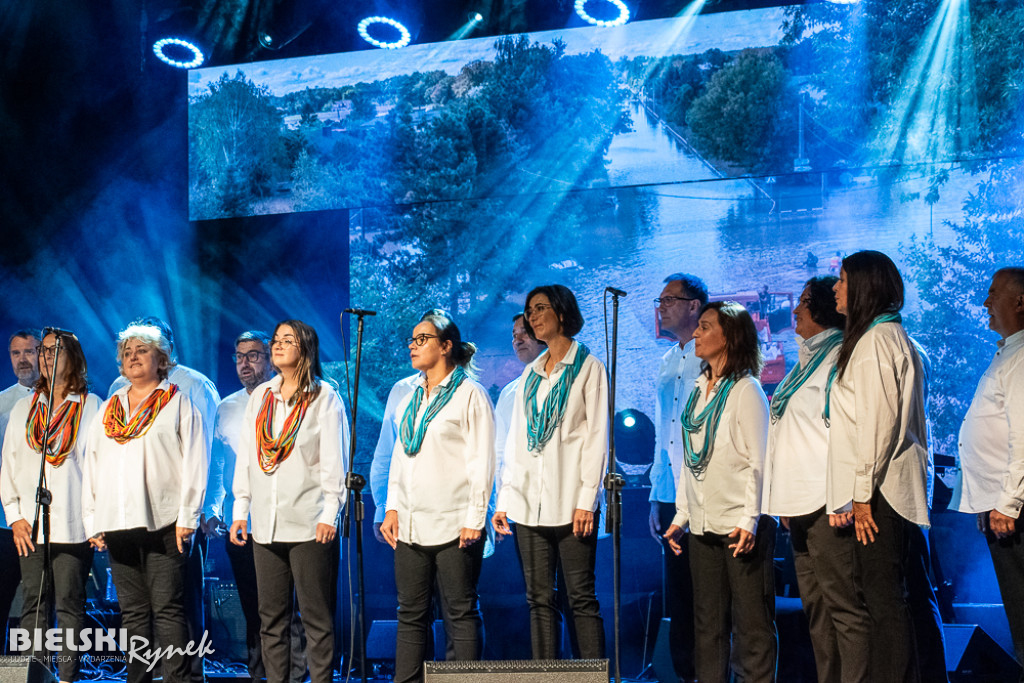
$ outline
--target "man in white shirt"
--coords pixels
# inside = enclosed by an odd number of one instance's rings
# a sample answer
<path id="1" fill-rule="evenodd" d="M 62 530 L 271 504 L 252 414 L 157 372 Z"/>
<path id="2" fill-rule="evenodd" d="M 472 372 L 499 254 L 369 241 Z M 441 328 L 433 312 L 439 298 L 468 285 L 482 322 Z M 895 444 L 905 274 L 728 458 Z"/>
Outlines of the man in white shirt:
<path id="1" fill-rule="evenodd" d="M 650 471 L 651 486 L 649 523 L 651 534 L 663 547 L 664 604 L 666 616 L 670 619 L 669 642 L 673 665 L 677 676 L 684 680 L 694 680 L 694 622 L 691 580 L 687 544 L 682 544 L 683 552 L 678 556 L 670 549 L 662 535 L 671 523 L 675 514 L 676 488 L 682 468 L 683 449 L 680 418 L 701 369 L 702 360 L 695 355 L 693 333 L 697 326 L 701 309 L 708 299 L 707 287 L 701 279 L 691 274 L 677 273 L 667 277 L 661 294 L 657 300 L 660 332 L 677 340 L 662 357 L 659 369 L 655 410 L 656 435 L 654 462 Z"/>
<path id="2" fill-rule="evenodd" d="M 21 399 L 30 395 L 34 384 L 38 378 L 37 348 L 39 344 L 39 332 L 35 329 L 21 329 L 12 334 L 9 340 L 9 353 L 13 371 L 17 379 L 15 384 L 0 392 L 0 448 L 2 446 L 9 416 L 15 404 Z M 20 581 L 20 567 L 12 533 L 5 518 L 2 508 L 0 508 L 0 576 L 5 577 L 0 583 L 0 625 L 3 629 L 3 634 L 0 638 L 0 646 L 5 642 L 7 631 L 6 625 L 9 612 Z"/>
<path id="3" fill-rule="evenodd" d="M 959 440 L 960 474 L 949 508 L 978 515 L 979 528 L 986 536 L 1009 624 L 1018 662 L 1024 660 L 1024 527 L 1019 520 L 1024 501 L 1024 267 L 1002 268 L 995 273 L 984 304 L 989 314 L 989 327 L 1001 336 L 996 354 L 982 378 L 961 427 Z"/>

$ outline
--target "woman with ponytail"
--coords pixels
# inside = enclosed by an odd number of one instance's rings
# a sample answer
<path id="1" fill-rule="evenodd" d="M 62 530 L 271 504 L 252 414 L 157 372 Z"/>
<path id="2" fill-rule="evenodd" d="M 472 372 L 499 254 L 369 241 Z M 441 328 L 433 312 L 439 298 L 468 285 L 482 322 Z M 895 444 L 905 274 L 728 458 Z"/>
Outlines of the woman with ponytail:
<path id="1" fill-rule="evenodd" d="M 252 390 L 246 410 L 241 454 L 236 463 L 233 485 L 235 500 L 230 536 L 232 544 L 244 545 L 248 539 L 250 517 L 261 629 L 262 655 L 268 683 L 285 683 L 290 678 L 290 633 L 294 593 L 307 639 L 307 658 L 311 683 L 330 683 L 333 679 L 334 649 L 334 608 L 339 556 L 337 525 L 346 496 L 345 475 L 350 433 L 343 403 L 335 390 L 321 379 L 318 336 L 312 327 L 296 319 L 278 323 L 271 340 L 271 361 L 280 374 Z"/>
<path id="2" fill-rule="evenodd" d="M 599 510 L 607 461 L 608 417 L 608 388 L 605 368 L 584 345 L 572 339 L 585 324 L 574 294 L 561 284 L 536 287 L 527 297 L 525 311 L 526 330 L 533 338 L 546 344 L 547 349 L 525 369 L 515 394 L 515 405 L 505 450 L 502 478 L 492 523 L 497 534 L 511 535 L 510 520 L 516 523 L 515 538 L 524 574 L 530 614 L 532 654 L 534 659 L 556 659 L 561 618 L 555 595 L 556 568 L 560 566 L 564 576 L 581 658 L 604 658 L 604 630 L 595 588 L 595 571 Z"/>
<path id="3" fill-rule="evenodd" d="M 763 362 L 756 327 L 749 313 L 737 302 L 710 302 L 703 307 L 694 335 L 696 355 L 705 362 L 681 417 L 685 467 L 677 484 L 676 515 L 664 538 L 678 555 L 688 529 L 688 549 L 692 576 L 695 623 L 695 671 L 701 683 L 728 683 L 730 661 L 736 662 L 745 682 L 768 683 L 775 680 L 777 645 L 775 626 L 773 557 L 776 523 L 772 517 L 761 515 L 762 474 L 767 443 L 769 413 L 767 401 L 758 379 Z M 730 657 L 730 632 L 734 653 Z"/>
<path id="4" fill-rule="evenodd" d="M 398 618 L 395 682 L 422 681 L 428 629 L 432 616 L 431 604 L 436 584 L 452 644 L 448 647 L 456 660 L 477 660 L 482 656 L 483 630 L 477 590 L 484 549 L 483 533 L 494 470 L 494 420 L 491 402 L 485 389 L 471 377 L 476 346 L 461 339 L 459 329 L 447 314 L 435 309 L 422 318 L 407 341 L 412 365 L 419 373 L 413 392 L 401 401 L 396 412 L 398 434 L 390 464 L 385 517 L 380 532 L 395 551 L 395 577 L 398 595 Z"/>
<path id="5" fill-rule="evenodd" d="M 846 316 L 845 331 L 827 393 L 825 415 L 829 425 L 827 512 L 837 514 L 852 513 L 860 582 L 871 621 L 870 654 L 872 681 L 901 682 L 918 680 L 914 632 L 906 595 L 906 566 L 910 542 L 919 525 L 929 526 L 927 483 L 928 458 L 922 360 L 902 325 L 900 312 L 904 301 L 904 285 L 897 267 L 886 255 L 875 251 L 861 251 L 845 258 L 835 288 L 836 310 Z"/>
<path id="6" fill-rule="evenodd" d="M 82 468 L 89 428 L 98 411 L 100 401 L 87 390 L 87 365 L 80 343 L 72 333 L 45 329 L 38 351 L 39 377 L 32 393 L 14 406 L 3 443 L 0 495 L 19 555 L 24 599 L 20 624 L 22 629 L 45 631 L 50 624 L 51 609 L 55 608 L 58 628 L 76 640 L 85 623 L 86 581 L 91 565 L 93 551 L 87 540 L 82 517 Z M 46 486 L 52 495 L 50 510 L 50 566 L 44 567 L 42 537 L 32 538 L 40 460 L 45 457 Z M 59 680 L 65 683 L 78 681 L 81 654 L 65 637 L 58 661 Z M 47 412 L 53 409 L 47 450 L 44 455 L 43 442 L 46 437 Z M 52 584 L 43 584 L 44 571 L 49 571 Z M 43 652 L 31 653 L 42 658 Z"/>

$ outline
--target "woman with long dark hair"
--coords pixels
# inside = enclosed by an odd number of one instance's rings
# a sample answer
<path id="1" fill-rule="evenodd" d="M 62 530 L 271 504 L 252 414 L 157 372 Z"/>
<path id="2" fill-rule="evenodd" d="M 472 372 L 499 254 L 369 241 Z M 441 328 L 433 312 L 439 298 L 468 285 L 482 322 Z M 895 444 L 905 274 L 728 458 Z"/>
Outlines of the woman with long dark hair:
<path id="1" fill-rule="evenodd" d="M 524 573 L 530 616 L 532 654 L 535 659 L 556 659 L 561 617 L 555 595 L 556 568 L 561 567 L 574 620 L 581 658 L 604 658 L 604 629 L 595 587 L 595 571 L 599 509 L 607 463 L 608 413 L 606 367 L 574 338 L 585 323 L 572 291 L 560 284 L 534 288 L 526 299 L 525 318 L 527 332 L 548 348 L 524 370 L 515 398 L 515 406 L 505 450 L 502 479 L 492 523 L 497 534 L 511 535 L 510 520 L 516 522 L 515 537 Z"/>
<path id="2" fill-rule="evenodd" d="M 398 595 L 398 621 L 395 681 L 421 681 L 435 583 L 439 591 L 455 660 L 479 660 L 482 653 L 482 624 L 477 591 L 484 550 L 483 534 L 494 471 L 494 421 L 491 403 L 486 390 L 470 377 L 476 345 L 462 340 L 459 329 L 447 315 L 432 311 L 416 325 L 408 342 L 412 366 L 420 373 L 415 390 L 400 403 L 396 412 L 399 436 L 391 459 L 387 498 L 387 510 L 380 532 L 395 551 L 395 576 Z"/>
<path id="3" fill-rule="evenodd" d="M 253 390 L 246 409 L 241 457 L 237 460 L 233 484 L 235 504 L 230 534 L 232 543 L 243 546 L 247 542 L 251 517 L 264 666 L 268 683 L 287 683 L 290 669 L 290 627 L 295 594 L 307 638 L 307 659 L 312 683 L 331 683 L 333 676 L 334 652 L 334 608 L 339 556 L 337 537 L 338 518 L 346 497 L 345 476 L 349 431 L 343 402 L 332 387 L 322 380 L 318 339 L 315 329 L 298 320 L 285 320 L 276 326 L 271 341 L 271 361 L 280 374 Z"/>
<path id="4" fill-rule="evenodd" d="M 904 285 L 897 267 L 886 255 L 875 251 L 860 251 L 845 258 L 835 287 L 836 309 L 847 317 L 844 335 L 828 394 L 826 413 L 830 426 L 827 505 L 830 513 L 852 512 L 860 580 L 871 622 L 871 681 L 917 681 L 918 675 L 912 619 L 906 598 L 906 566 L 910 542 L 919 526 L 929 526 L 927 483 L 928 458 L 923 362 L 903 327 L 900 312 L 904 301 Z"/>
<path id="5" fill-rule="evenodd" d="M 0 472 L 0 495 L 19 555 L 24 599 L 20 624 L 23 629 L 45 631 L 49 625 L 51 608 L 55 608 L 58 628 L 77 639 L 85 621 L 86 581 L 91 565 L 93 551 L 87 540 L 82 517 L 82 467 L 89 428 L 99 409 L 99 398 L 88 392 L 86 360 L 78 339 L 71 333 L 44 329 L 38 355 L 39 375 L 32 394 L 18 402 L 12 410 L 4 440 Z M 31 533 L 35 514 L 40 458 L 45 458 L 46 485 L 52 496 L 50 508 L 50 566 L 53 593 L 43 584 L 44 562 L 41 536 L 34 542 Z M 79 679 L 81 654 L 78 649 L 69 649 L 66 637 L 57 661 L 60 681 L 70 683 Z M 49 441 L 44 450 L 51 383 L 53 387 L 53 416 L 49 421 Z"/>
<path id="6" fill-rule="evenodd" d="M 665 535 L 675 553 L 681 553 L 684 532 L 689 530 L 688 548 L 692 576 L 695 623 L 695 670 L 701 683 L 727 683 L 731 658 L 740 665 L 744 681 L 767 683 L 775 680 L 777 641 L 774 620 L 774 579 L 772 562 L 776 525 L 772 517 L 761 515 L 762 476 L 768 433 L 768 404 L 758 379 L 763 363 L 755 324 L 749 313 L 737 302 L 710 302 L 703 307 L 694 335 L 696 355 L 705 362 L 682 416 L 685 469 L 677 486 L 676 515 Z"/>

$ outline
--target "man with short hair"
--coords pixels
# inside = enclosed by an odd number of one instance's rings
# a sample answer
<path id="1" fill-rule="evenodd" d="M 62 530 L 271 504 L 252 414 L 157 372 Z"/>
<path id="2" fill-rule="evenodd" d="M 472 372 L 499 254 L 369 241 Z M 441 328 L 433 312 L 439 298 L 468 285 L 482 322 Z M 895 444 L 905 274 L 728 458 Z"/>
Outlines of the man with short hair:
<path id="1" fill-rule="evenodd" d="M 15 384 L 0 392 L 0 447 L 2 447 L 9 416 L 15 404 L 32 393 L 32 388 L 39 376 L 37 357 L 37 351 L 40 341 L 38 329 L 21 329 L 12 334 L 9 340 L 9 352 L 12 368 L 17 380 Z M 12 533 L 7 523 L 3 509 L 0 506 L 0 576 L 5 577 L 0 583 L 0 628 L 4 632 L 0 639 L 0 646 L 3 646 L 7 635 L 7 618 L 20 581 L 20 567 Z"/>
<path id="2" fill-rule="evenodd" d="M 655 410 L 655 454 L 650 474 L 651 484 L 649 525 L 651 534 L 663 545 L 665 610 L 670 619 L 669 642 L 674 669 L 680 680 L 695 680 L 694 659 L 694 621 L 691 580 L 687 544 L 682 544 L 682 553 L 676 556 L 662 535 L 671 524 L 676 511 L 676 489 L 683 466 L 682 428 L 680 422 L 687 400 L 701 371 L 701 359 L 695 355 L 693 332 L 697 327 L 701 309 L 708 300 L 708 290 L 702 279 L 687 273 L 675 273 L 667 277 L 660 296 L 656 299 L 660 332 L 675 339 L 676 343 L 663 355 L 659 369 Z"/>
<path id="3" fill-rule="evenodd" d="M 978 514 L 978 528 L 985 533 L 1008 621 L 1018 661 L 1024 661 L 1024 527 L 1019 518 L 1024 504 L 1024 266 L 999 269 L 994 275 L 984 304 L 989 316 L 989 327 L 1001 336 L 996 354 L 982 378 L 961 427 L 959 439 L 960 468 L 958 481 L 949 507 L 963 512 Z"/>

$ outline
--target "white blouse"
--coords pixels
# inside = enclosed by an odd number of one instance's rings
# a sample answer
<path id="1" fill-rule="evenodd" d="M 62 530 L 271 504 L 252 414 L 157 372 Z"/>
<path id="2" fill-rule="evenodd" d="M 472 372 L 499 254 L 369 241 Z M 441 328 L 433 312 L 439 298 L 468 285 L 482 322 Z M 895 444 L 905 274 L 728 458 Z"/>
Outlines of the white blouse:
<path id="1" fill-rule="evenodd" d="M 559 526 L 571 524 L 575 509 L 594 511 L 600 506 L 608 455 L 608 384 L 604 365 L 592 354 L 586 358 L 570 390 L 563 419 L 546 445 L 539 451 L 532 452 L 528 449 L 524 394 L 527 376 L 533 370 L 542 377 L 536 396 L 538 406 L 542 405 L 552 387 L 575 360 L 579 345 L 574 341 L 564 358 L 556 363 L 550 376 L 544 370 L 549 351 L 545 351 L 525 369 L 515 393 L 515 406 L 504 453 L 502 479 L 496 506 L 498 511 L 505 511 L 511 521 L 531 526 Z"/>
<path id="2" fill-rule="evenodd" d="M 90 428 L 99 408 L 99 398 L 94 395 L 69 394 L 64 401 L 82 403 L 82 412 L 76 442 L 59 468 L 47 463 L 45 467 L 46 486 L 53 496 L 50 511 L 51 543 L 81 543 L 87 540 L 82 517 L 82 468 Z M 9 524 L 24 519 L 31 525 L 34 520 L 41 453 L 35 451 L 27 442 L 27 421 L 34 393 L 14 405 L 3 443 L 2 462 L 0 469 L 0 497 Z M 41 401 L 46 401 L 46 396 L 40 396 Z M 55 405 L 55 413 L 61 404 Z"/>
<path id="3" fill-rule="evenodd" d="M 487 508 L 494 477 L 494 417 L 489 395 L 480 384 L 467 378 L 454 392 L 449 402 L 435 415 L 425 433 L 419 452 L 413 456 L 407 455 L 400 438 L 396 439 L 390 465 L 386 509 L 398 513 L 398 539 L 405 543 L 426 546 L 436 546 L 458 539 L 463 528 L 482 530 L 487 522 Z M 451 373 L 423 399 L 417 412 L 415 424 L 419 424 L 440 387 L 448 385 L 452 378 Z M 396 418 L 399 425 L 414 396 L 410 392 L 397 407 Z M 421 375 L 416 386 L 424 386 L 425 379 Z"/>
<path id="4" fill-rule="evenodd" d="M 659 369 L 654 423 L 656 428 L 654 460 L 650 471 L 651 491 L 649 500 L 670 504 L 676 500 L 676 484 L 683 470 L 683 444 L 681 438 L 681 416 L 697 378 L 701 374 L 702 360 L 695 354 L 695 340 L 691 339 L 682 348 L 676 343 L 663 355 Z"/>
<path id="5" fill-rule="evenodd" d="M 349 445 L 349 427 L 343 402 L 331 386 L 321 380 L 319 393 L 307 408 L 290 455 L 271 473 L 267 474 L 260 469 L 257 432 L 257 418 L 266 392 L 270 392 L 275 402 L 271 434 L 278 436 L 292 407 L 285 403 L 280 392 L 282 378 L 277 376 L 255 388 L 249 398 L 244 423 L 242 456 L 236 461 L 233 484 L 234 502 L 233 520 L 252 519 L 251 535 L 256 542 L 266 544 L 273 542 L 302 542 L 315 540 L 317 523 L 337 526 L 341 509 L 346 499 L 345 477 Z"/>
<path id="6" fill-rule="evenodd" d="M 121 444 L 106 436 L 103 419 L 107 406 L 114 401 L 120 401 L 126 418 L 130 418 L 127 394 L 131 386 L 125 386 L 103 403 L 90 429 L 83 471 L 83 517 L 86 534 L 90 537 L 101 532 L 139 528 L 155 531 L 172 524 L 185 528 L 195 528 L 198 523 L 208 475 L 208 457 L 202 417 L 181 390 L 164 406 L 143 435 Z M 157 388 L 167 391 L 172 385 L 165 380 Z M 137 409 L 145 400 L 132 407 Z"/>
<path id="7" fill-rule="evenodd" d="M 374 523 L 383 523 L 386 511 L 387 493 L 391 459 L 398 436 L 398 417 L 396 413 L 399 405 L 415 388 L 419 380 L 419 372 L 398 381 L 389 392 L 385 407 L 379 438 L 372 457 L 370 471 L 370 491 L 375 506 Z"/>

